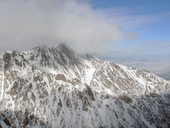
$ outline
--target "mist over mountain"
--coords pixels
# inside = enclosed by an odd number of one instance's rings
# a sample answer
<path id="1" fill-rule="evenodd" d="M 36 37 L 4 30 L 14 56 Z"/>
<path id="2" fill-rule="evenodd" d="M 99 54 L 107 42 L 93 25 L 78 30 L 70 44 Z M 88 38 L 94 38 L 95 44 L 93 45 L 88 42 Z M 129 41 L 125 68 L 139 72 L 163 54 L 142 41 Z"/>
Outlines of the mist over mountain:
<path id="1" fill-rule="evenodd" d="M 108 61 L 102 61 L 90 55 L 83 55 L 76 52 L 71 48 L 65 44 L 61 44 L 56 47 L 38 47 L 25 51 L 8 51 L 4 52 L 0 61 L 0 116 L 0 126 L 4 128 L 6 124 L 4 118 L 12 127 L 21 128 L 26 127 L 33 128 L 38 127 L 51 128 L 127 128 L 131 127 L 142 128 L 154 128 L 158 127 L 163 128 L 170 128 L 170 86 L 167 81 L 148 71 L 125 66 Z"/>

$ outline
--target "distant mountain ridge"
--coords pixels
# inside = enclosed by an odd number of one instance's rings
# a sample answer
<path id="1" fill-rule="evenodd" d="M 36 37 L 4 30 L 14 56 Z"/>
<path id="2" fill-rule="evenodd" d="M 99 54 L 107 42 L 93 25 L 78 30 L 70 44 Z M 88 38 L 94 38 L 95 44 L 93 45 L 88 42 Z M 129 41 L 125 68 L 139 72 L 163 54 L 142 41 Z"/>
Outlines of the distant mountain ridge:
<path id="1" fill-rule="evenodd" d="M 159 76 L 169 81 L 170 81 L 170 72 L 164 72 L 166 73 L 162 73 L 158 74 Z"/>
<path id="2" fill-rule="evenodd" d="M 170 86 L 167 81 L 145 70 L 141 70 L 114 63 L 107 61 L 102 61 L 90 55 L 81 55 L 65 44 L 60 44 L 57 48 L 37 47 L 30 50 L 21 52 L 13 51 L 4 52 L 2 64 L 2 72 L 0 75 L 0 114 L 7 118 L 11 124 L 12 127 L 29 127 L 62 128 L 125 128 L 134 127 L 141 128 L 145 127 L 152 128 L 159 127 L 166 128 L 170 127 Z"/>

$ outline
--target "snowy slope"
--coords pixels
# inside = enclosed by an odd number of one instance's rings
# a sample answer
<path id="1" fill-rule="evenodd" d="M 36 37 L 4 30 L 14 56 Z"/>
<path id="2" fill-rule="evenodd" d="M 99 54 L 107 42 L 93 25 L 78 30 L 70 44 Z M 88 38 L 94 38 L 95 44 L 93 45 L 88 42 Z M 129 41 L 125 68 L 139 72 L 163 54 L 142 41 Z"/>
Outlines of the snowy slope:
<path id="1" fill-rule="evenodd" d="M 147 71 L 124 66 L 125 65 L 116 64 L 109 62 L 104 62 L 88 55 L 81 55 L 77 53 L 69 47 L 61 43 L 57 48 L 38 47 L 28 51 L 20 52 L 12 51 L 4 53 L 2 62 L 3 66 L 1 78 L 0 77 L 1 83 L 0 111 L 3 116 L 8 118 L 12 126 L 17 128 L 28 127 L 67 128 L 126 128 L 135 127 L 140 128 L 147 127 L 151 128 L 160 127 L 168 128 L 170 125 L 170 96 L 169 92 L 170 87 L 168 82 L 153 74 Z"/>

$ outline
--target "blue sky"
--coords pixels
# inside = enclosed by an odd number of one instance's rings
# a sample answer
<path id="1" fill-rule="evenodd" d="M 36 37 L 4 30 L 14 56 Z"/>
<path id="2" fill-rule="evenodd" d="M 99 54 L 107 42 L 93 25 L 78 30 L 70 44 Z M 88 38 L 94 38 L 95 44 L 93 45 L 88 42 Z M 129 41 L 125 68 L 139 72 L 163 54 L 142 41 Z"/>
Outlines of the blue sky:
<path id="1" fill-rule="evenodd" d="M 113 60 L 115 56 L 121 56 L 122 58 L 127 57 L 131 57 L 139 60 L 144 58 L 150 60 L 155 59 L 163 61 L 162 59 L 166 60 L 170 60 L 170 1 L 154 0 L 129 0 L 125 1 L 119 0 L 91 0 L 90 2 L 91 6 L 95 9 L 109 9 L 114 11 L 117 10 L 116 12 L 118 16 L 118 19 L 115 18 L 118 22 L 119 23 L 119 16 L 122 16 L 129 17 L 129 20 L 136 20 L 137 20 L 138 17 L 143 23 L 138 23 L 133 27 L 126 28 L 126 20 L 122 22 L 120 22 L 119 26 L 121 27 L 125 34 L 131 33 L 130 34 L 134 35 L 133 39 L 124 39 L 124 40 L 117 43 L 113 42 L 110 46 L 114 49 L 112 50 L 118 53 L 118 54 L 111 56 L 113 57 Z M 114 20 L 114 16 L 110 15 L 111 16 Z M 133 25 L 133 21 L 132 22 L 132 26 Z"/>
<path id="2" fill-rule="evenodd" d="M 114 20 L 119 26 L 126 37 L 120 41 L 115 41 L 111 42 L 109 46 L 110 52 L 104 56 L 101 57 L 102 59 L 111 60 L 114 62 L 121 63 L 131 66 L 141 68 L 147 69 L 156 73 L 163 73 L 167 72 L 170 73 L 170 1 L 166 0 L 109 0 L 89 0 L 90 3 L 93 9 L 100 10 L 110 10 L 105 12 L 109 14 L 107 18 Z"/>

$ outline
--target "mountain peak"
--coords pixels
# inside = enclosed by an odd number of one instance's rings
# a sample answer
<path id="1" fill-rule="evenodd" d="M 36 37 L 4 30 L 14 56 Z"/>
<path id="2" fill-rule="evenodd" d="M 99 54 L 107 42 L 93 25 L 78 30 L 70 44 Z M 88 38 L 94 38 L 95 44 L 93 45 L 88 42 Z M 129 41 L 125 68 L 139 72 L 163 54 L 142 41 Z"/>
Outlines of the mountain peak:
<path id="1" fill-rule="evenodd" d="M 57 47 L 57 49 L 63 53 L 71 59 L 72 59 L 73 56 L 78 55 L 78 53 L 72 49 L 69 45 L 64 43 L 60 43 Z"/>
<path id="2" fill-rule="evenodd" d="M 60 43 L 57 47 L 49 47 L 44 45 L 42 46 L 38 46 L 30 50 L 22 52 L 24 54 L 25 58 L 26 58 L 41 64 L 41 65 L 50 66 L 54 65 L 54 63 L 56 63 L 55 65 L 59 64 L 63 65 L 78 64 L 81 57 L 82 56 L 75 51 L 68 45 L 64 43 Z"/>
<path id="3" fill-rule="evenodd" d="M 49 47 L 45 45 L 38 46 L 30 50 L 27 51 L 32 52 L 32 51 L 37 52 L 44 52 L 47 51 L 45 52 L 53 50 L 54 51 L 59 51 L 67 55 L 68 53 L 75 54 L 76 54 L 76 50 L 75 52 L 69 45 L 64 43 L 61 43 L 56 46 L 58 47 Z"/>
<path id="4" fill-rule="evenodd" d="M 58 44 L 57 48 L 60 49 L 68 49 L 73 50 L 68 44 L 64 43 L 59 43 L 61 44 Z"/>

